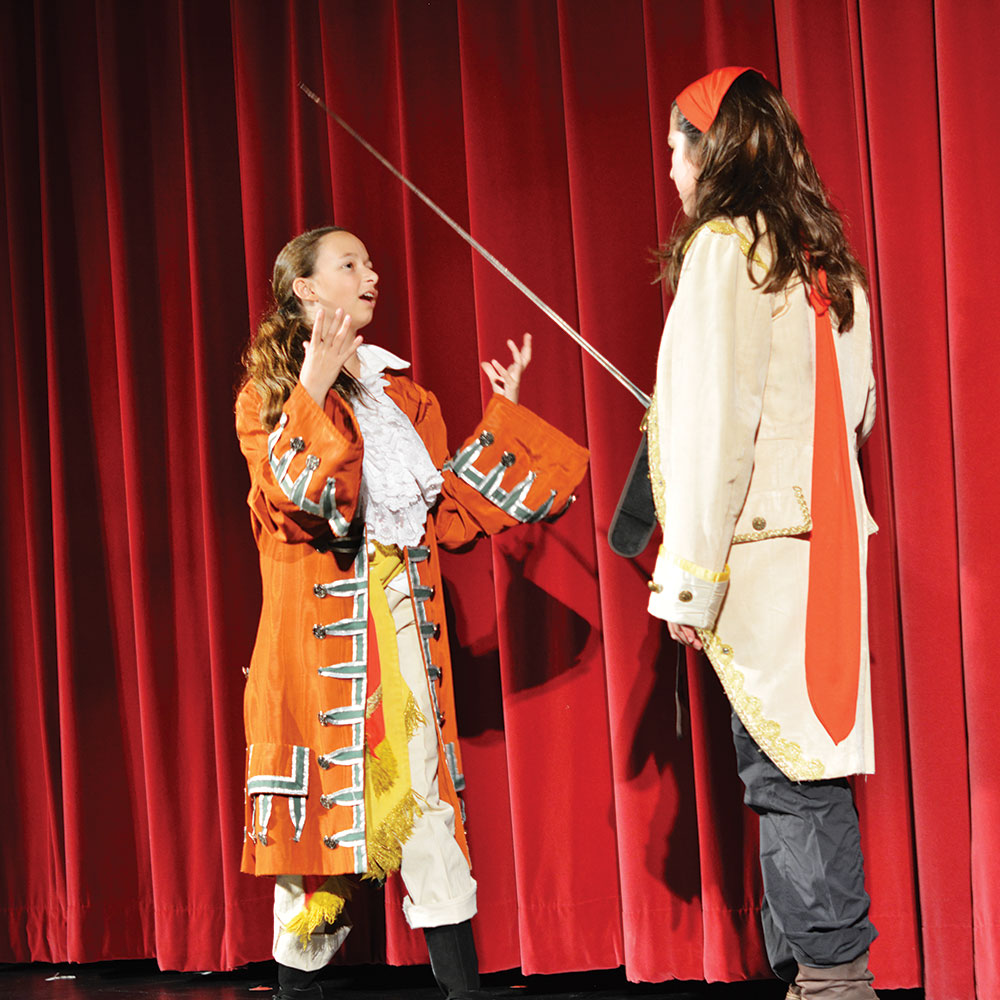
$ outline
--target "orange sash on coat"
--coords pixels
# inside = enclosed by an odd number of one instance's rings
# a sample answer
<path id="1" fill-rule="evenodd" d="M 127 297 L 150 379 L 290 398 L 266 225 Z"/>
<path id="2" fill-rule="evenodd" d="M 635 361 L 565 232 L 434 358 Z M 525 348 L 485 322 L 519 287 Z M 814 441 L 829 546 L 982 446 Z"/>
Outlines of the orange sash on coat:
<path id="1" fill-rule="evenodd" d="M 809 571 L 805 645 L 806 690 L 817 717 L 835 743 L 843 742 L 855 726 L 861 650 L 861 594 L 860 561 L 851 466 L 835 341 L 830 317 L 825 272 L 818 272 L 818 287 L 811 288 L 809 299 L 816 316 L 815 424 L 814 429 L 811 505 L 813 525 L 810 540 Z"/>

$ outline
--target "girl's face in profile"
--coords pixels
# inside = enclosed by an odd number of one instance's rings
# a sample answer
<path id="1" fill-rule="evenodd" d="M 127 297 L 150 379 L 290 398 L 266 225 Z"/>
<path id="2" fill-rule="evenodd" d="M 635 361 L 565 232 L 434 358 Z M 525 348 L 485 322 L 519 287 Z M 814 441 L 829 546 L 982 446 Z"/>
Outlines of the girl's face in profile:
<path id="1" fill-rule="evenodd" d="M 314 317 L 317 308 L 322 307 L 329 316 L 339 308 L 351 317 L 351 327 L 356 331 L 368 325 L 372 320 L 377 294 L 378 275 L 374 270 L 367 250 L 360 239 L 345 230 L 326 234 L 320 241 L 312 274 L 307 277 L 297 277 L 293 283 L 293 291 L 303 303 L 310 320 Z"/>
<path id="2" fill-rule="evenodd" d="M 668 139 L 668 145 L 672 151 L 670 176 L 675 185 L 681 200 L 683 210 L 689 217 L 693 216 L 696 200 L 696 192 L 698 176 L 698 170 L 690 158 L 690 145 L 687 137 L 677 126 L 676 116 L 672 114 Z"/>

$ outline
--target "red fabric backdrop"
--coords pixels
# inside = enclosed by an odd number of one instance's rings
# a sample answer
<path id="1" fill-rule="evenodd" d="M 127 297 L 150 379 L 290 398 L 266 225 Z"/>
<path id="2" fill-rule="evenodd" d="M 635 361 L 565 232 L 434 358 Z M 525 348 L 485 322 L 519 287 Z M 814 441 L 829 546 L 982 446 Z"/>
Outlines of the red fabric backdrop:
<path id="1" fill-rule="evenodd" d="M 992 317 L 999 250 L 988 233 L 999 208 L 1000 116 L 988 81 L 1000 35 L 1000 9 L 986 0 L 751 0 L 299 3 L 185 0 L 139 4 L 37 0 L 0 11 L 0 205 L 7 239 L 0 244 L 0 449 L 5 471 L 0 566 L 0 742 L 7 821 L 0 861 L 1 961 L 82 961 L 155 955 L 164 968 L 223 968 L 268 956 L 270 884 L 238 873 L 242 783 L 241 672 L 252 643 L 260 593 L 231 411 L 240 350 L 266 302 L 270 263 L 283 241 L 304 228 L 335 221 L 365 239 L 382 277 L 373 340 L 412 358 L 417 378 L 441 395 L 456 443 L 478 417 L 487 388 L 476 364 L 528 328 L 536 340 L 523 400 L 592 449 L 591 474 L 572 513 L 552 528 L 528 528 L 447 560 L 471 842 L 481 897 L 476 929 L 483 968 L 551 972 L 625 965 L 632 980 L 735 979 L 767 974 L 757 919 L 756 820 L 741 806 L 724 699 L 705 662 L 687 663 L 690 714 L 684 738 L 674 736 L 674 647 L 644 609 L 650 556 L 628 563 L 606 548 L 606 529 L 638 435 L 639 405 L 295 89 L 304 79 L 640 385 L 649 387 L 666 303 L 647 257 L 678 215 L 665 142 L 671 97 L 691 79 L 719 63 L 754 64 L 784 87 L 872 278 L 882 416 L 863 460 L 878 533 L 869 560 L 878 774 L 857 786 L 874 919 L 881 931 L 871 962 L 883 987 L 926 985 L 929 1000 L 1000 995 L 1000 777 L 992 756 L 990 534 L 995 519 L 1000 425 L 988 408 L 1000 389 Z M 397 884 L 361 903 L 343 961 L 424 961 L 421 941 L 400 919 Z"/>

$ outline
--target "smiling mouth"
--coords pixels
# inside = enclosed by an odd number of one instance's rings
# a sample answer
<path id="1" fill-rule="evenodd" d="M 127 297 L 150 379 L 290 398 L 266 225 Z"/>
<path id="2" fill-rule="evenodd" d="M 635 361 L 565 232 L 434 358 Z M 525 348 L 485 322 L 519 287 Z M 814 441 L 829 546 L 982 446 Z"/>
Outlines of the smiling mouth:
<path id="1" fill-rule="evenodd" d="M 377 297 L 377 293 L 373 291 L 369 291 L 359 296 L 361 300 L 374 304 Z"/>

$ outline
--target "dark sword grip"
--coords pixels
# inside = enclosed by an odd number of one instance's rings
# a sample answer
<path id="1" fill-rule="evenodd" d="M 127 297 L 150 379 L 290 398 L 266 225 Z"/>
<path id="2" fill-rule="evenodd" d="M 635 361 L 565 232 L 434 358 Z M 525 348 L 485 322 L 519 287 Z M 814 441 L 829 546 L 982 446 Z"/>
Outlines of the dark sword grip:
<path id="1" fill-rule="evenodd" d="M 635 558 L 646 548 L 657 522 L 656 514 L 649 473 L 647 436 L 643 433 L 642 437 L 608 531 L 608 543 L 615 553 L 627 558 Z"/>

